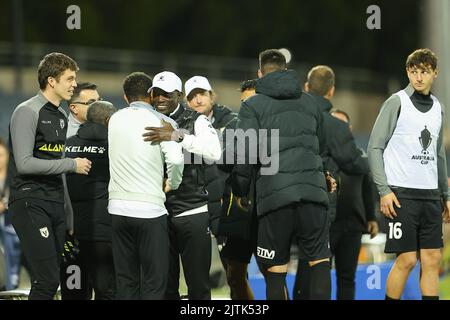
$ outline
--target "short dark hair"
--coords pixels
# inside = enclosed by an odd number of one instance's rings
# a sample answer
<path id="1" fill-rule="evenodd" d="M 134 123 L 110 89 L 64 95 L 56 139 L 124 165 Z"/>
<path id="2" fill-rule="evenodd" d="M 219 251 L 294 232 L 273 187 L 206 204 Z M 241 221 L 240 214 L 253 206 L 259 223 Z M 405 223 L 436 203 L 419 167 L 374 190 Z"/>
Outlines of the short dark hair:
<path id="1" fill-rule="evenodd" d="M 87 117 L 87 121 L 106 125 L 106 120 L 110 118 L 117 110 L 112 103 L 111 103 L 107 101 L 96 101 L 90 105 L 88 109 L 86 119 Z"/>
<path id="2" fill-rule="evenodd" d="M 325 65 L 319 65 L 312 68 L 308 73 L 307 79 L 309 91 L 310 92 L 320 96 L 325 96 L 328 92 L 335 84 L 335 75 L 332 69 Z"/>
<path id="3" fill-rule="evenodd" d="M 422 48 L 416 50 L 407 57 L 406 64 L 406 68 L 416 67 L 421 68 L 421 66 L 429 66 L 434 70 L 436 70 L 437 66 L 437 57 L 434 52 L 427 48 Z"/>
<path id="4" fill-rule="evenodd" d="M 89 82 L 81 82 L 76 85 L 78 86 L 74 88 L 73 94 L 69 101 L 68 102 L 69 105 L 75 101 L 79 98 L 80 94 L 83 90 L 95 90 L 97 89 L 97 85 L 93 83 Z"/>
<path id="5" fill-rule="evenodd" d="M 40 62 L 38 68 L 38 80 L 40 89 L 44 90 L 46 88 L 48 81 L 48 77 L 52 77 L 59 81 L 60 76 L 68 69 L 77 72 L 79 69 L 76 62 L 73 59 L 66 55 L 61 53 L 54 52 L 44 56 L 44 57 Z"/>
<path id="6" fill-rule="evenodd" d="M 346 118 L 349 125 L 350 123 L 350 118 L 347 112 L 344 111 L 339 109 L 332 109 L 330 112 L 330 114 L 332 114 L 336 113 L 344 115 Z"/>
<path id="7" fill-rule="evenodd" d="M 142 98 L 149 97 L 150 94 L 147 92 L 152 85 L 152 78 L 144 72 L 133 72 L 125 77 L 123 84 L 124 93 L 129 103 L 136 101 Z"/>
<path id="8" fill-rule="evenodd" d="M 287 67 L 286 59 L 284 55 L 280 51 L 276 49 L 269 49 L 262 51 L 259 56 L 260 69 L 263 75 L 272 72 L 281 70 L 285 70 Z"/>
<path id="9" fill-rule="evenodd" d="M 255 90 L 256 88 L 256 83 L 257 79 L 249 79 L 251 80 L 246 80 L 240 83 L 240 92 L 243 92 L 247 90 Z"/>

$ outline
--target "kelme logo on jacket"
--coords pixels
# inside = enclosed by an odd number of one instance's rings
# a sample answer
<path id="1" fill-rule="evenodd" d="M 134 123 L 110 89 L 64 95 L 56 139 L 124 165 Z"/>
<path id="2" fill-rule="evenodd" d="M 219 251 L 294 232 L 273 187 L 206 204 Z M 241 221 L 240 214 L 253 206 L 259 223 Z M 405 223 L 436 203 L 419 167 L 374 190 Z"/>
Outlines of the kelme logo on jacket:
<path id="1" fill-rule="evenodd" d="M 94 153 L 103 154 L 106 150 L 106 148 L 104 147 L 92 146 L 66 146 L 65 150 L 66 154 L 67 152 L 72 153 Z"/>
<path id="2" fill-rule="evenodd" d="M 64 148 L 64 145 L 62 144 L 45 144 L 38 149 L 42 151 L 59 152 L 63 152 Z"/>

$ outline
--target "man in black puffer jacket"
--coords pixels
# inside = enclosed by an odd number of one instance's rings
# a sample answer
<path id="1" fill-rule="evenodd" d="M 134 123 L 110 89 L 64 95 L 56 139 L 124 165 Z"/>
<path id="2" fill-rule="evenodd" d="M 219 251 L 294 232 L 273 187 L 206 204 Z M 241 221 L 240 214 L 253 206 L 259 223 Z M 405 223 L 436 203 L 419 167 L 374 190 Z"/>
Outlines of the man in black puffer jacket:
<path id="1" fill-rule="evenodd" d="M 325 146 L 321 154 L 324 163 L 324 167 L 339 181 L 339 174 L 342 172 L 348 175 L 364 175 L 369 173 L 369 167 L 367 157 L 362 157 L 357 147 L 352 133 L 347 124 L 337 119 L 330 114 L 332 107 L 330 100 L 334 95 L 335 89 L 334 85 L 335 81 L 335 76 L 333 71 L 329 66 L 319 65 L 314 67 L 309 71 L 307 81 L 305 84 L 305 91 L 311 94 L 323 116 L 324 130 L 326 138 Z M 329 210 L 331 222 L 336 217 L 337 192 L 329 194 L 330 198 L 330 206 Z"/>
<path id="2" fill-rule="evenodd" d="M 222 207 L 221 202 L 225 186 L 225 182 L 229 175 L 230 174 L 223 170 L 223 167 L 218 168 L 217 164 L 206 165 L 206 188 L 208 192 L 208 209 L 210 216 L 211 231 L 216 236 L 218 232 L 218 223 Z M 223 139 L 226 139 L 226 130 L 234 130 L 237 122 L 237 114 L 233 112 L 227 107 L 222 105 L 214 104 L 211 113 L 211 118 L 212 126 L 222 135 Z M 226 145 L 226 141 L 222 140 L 224 146 Z"/>
<path id="3" fill-rule="evenodd" d="M 375 205 L 377 198 L 376 188 L 370 173 L 363 175 L 348 175 L 342 172 L 340 175 L 340 190 L 338 198 L 336 219 L 332 222 L 330 233 L 330 247 L 335 260 L 337 287 L 337 292 L 336 296 L 338 300 L 351 300 L 355 299 L 355 277 L 361 245 L 362 233 L 370 233 L 370 237 L 373 238 L 378 234 L 378 225 L 375 214 Z M 349 115 L 345 112 L 340 110 L 335 110 L 331 112 L 332 116 L 348 124 L 351 130 Z M 359 150 L 364 157 L 368 157 L 363 150 Z"/>
<path id="4" fill-rule="evenodd" d="M 66 157 L 72 158 L 81 157 L 89 157 L 92 162 L 92 167 L 89 175 L 84 176 L 71 174 L 67 174 L 67 185 L 73 211 L 75 237 L 79 240 L 80 253 L 77 261 L 81 276 L 81 284 L 70 280 L 71 274 L 75 275 L 74 266 L 69 265 L 61 269 L 61 288 L 63 300 L 71 300 L 90 299 L 92 295 L 92 289 L 94 289 L 96 300 L 111 300 L 115 298 L 115 276 L 111 242 L 112 231 L 111 226 L 111 215 L 107 212 L 108 200 L 108 186 L 110 177 L 109 170 L 108 147 L 108 133 L 107 124 L 110 117 L 117 110 L 111 103 L 104 101 L 97 101 L 90 105 L 87 114 L 87 121 L 81 125 L 76 134 L 68 139 L 66 143 Z"/>
<path id="5" fill-rule="evenodd" d="M 321 153 L 325 169 L 329 171 L 338 182 L 338 192 L 329 193 L 329 213 L 331 222 L 335 221 L 338 200 L 340 175 L 343 173 L 347 175 L 367 175 L 369 172 L 368 157 L 363 157 L 357 148 L 354 138 L 348 125 L 331 115 L 330 111 L 333 107 L 330 100 L 334 95 L 335 89 L 335 75 L 333 71 L 330 67 L 323 65 L 314 66 L 308 73 L 307 80 L 304 87 L 305 91 L 311 94 L 323 116 L 324 130 L 326 139 L 324 147 Z M 309 282 L 308 265 L 306 261 L 299 260 L 298 267 L 294 289 L 294 299 L 304 300 L 309 298 Z"/>
<path id="6" fill-rule="evenodd" d="M 322 115 L 316 106 L 315 101 L 309 94 L 301 92 L 298 77 L 295 71 L 287 70 L 285 56 L 278 50 L 271 49 L 262 52 L 259 57 L 260 62 L 259 79 L 256 86 L 256 94 L 243 102 L 238 116 L 237 139 L 243 139 L 238 129 L 243 129 L 247 137 L 257 134 L 257 148 L 250 142 L 244 150 L 237 150 L 237 164 L 234 169 L 232 182 L 233 192 L 239 197 L 244 197 L 248 194 L 250 185 L 251 167 L 258 166 L 256 181 L 256 198 L 257 212 L 259 219 L 257 257 L 258 261 L 267 266 L 266 291 L 267 299 L 288 299 L 285 287 L 285 280 L 290 254 L 290 246 L 293 239 L 297 238 L 302 251 L 302 257 L 308 261 L 311 268 L 311 299 L 330 299 L 331 293 L 329 235 L 329 218 L 327 212 L 328 203 L 327 188 L 319 148 L 323 146 Z M 255 154 L 255 148 L 259 154 Z"/>

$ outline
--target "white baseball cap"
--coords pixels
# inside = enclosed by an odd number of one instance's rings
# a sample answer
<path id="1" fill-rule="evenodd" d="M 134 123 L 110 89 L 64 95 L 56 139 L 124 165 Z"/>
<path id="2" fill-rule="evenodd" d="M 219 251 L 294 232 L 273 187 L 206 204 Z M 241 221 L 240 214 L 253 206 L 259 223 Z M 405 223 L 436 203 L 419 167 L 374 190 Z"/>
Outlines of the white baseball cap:
<path id="1" fill-rule="evenodd" d="M 182 93 L 182 82 L 180 78 L 174 73 L 169 71 L 164 71 L 155 75 L 153 79 L 153 83 L 152 87 L 148 89 L 148 93 L 149 92 L 154 88 L 159 88 L 165 91 L 166 92 L 170 93 L 176 90 L 177 90 Z"/>
<path id="2" fill-rule="evenodd" d="M 212 88 L 207 78 L 202 76 L 193 76 L 185 82 L 185 95 L 188 96 L 191 92 L 192 90 L 197 89 L 202 89 L 207 91 L 211 91 L 213 89 Z"/>

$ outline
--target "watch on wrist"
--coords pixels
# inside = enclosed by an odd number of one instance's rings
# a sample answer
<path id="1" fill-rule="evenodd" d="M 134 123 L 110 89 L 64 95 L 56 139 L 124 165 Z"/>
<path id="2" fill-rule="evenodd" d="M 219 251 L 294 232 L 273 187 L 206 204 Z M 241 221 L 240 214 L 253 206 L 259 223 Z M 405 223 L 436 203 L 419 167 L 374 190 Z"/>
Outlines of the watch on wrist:
<path id="1" fill-rule="evenodd" d="M 184 133 L 178 130 L 177 133 L 176 142 L 178 142 L 179 143 L 183 141 L 184 137 Z"/>

